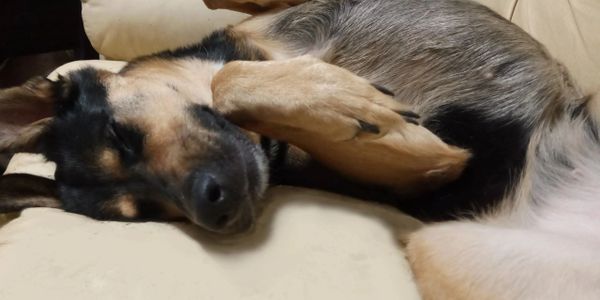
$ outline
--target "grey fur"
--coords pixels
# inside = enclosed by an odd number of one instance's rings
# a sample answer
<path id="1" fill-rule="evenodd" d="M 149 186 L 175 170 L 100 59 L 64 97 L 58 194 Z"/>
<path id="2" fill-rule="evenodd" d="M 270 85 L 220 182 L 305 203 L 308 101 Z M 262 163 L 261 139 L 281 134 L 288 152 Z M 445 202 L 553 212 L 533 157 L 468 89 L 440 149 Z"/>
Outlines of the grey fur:
<path id="1" fill-rule="evenodd" d="M 431 114 L 447 103 L 459 103 L 470 106 L 483 106 L 489 117 L 504 115 L 525 120 L 533 125 L 541 119 L 540 107 L 561 96 L 562 72 L 559 64 L 551 59 L 543 47 L 519 28 L 486 8 L 468 1 L 456 0 L 368 0 L 341 0 L 329 1 L 317 0 L 286 11 L 273 26 L 272 34 L 298 49 L 298 54 L 313 53 L 324 53 L 321 58 L 328 62 L 341 66 L 392 90 L 400 101 L 414 104 L 422 114 Z"/>

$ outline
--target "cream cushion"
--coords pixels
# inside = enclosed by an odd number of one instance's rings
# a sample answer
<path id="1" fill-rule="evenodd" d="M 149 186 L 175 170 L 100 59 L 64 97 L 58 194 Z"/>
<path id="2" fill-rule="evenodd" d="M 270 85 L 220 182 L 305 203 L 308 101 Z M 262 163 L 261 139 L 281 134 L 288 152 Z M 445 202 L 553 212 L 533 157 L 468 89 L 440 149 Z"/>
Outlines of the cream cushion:
<path id="1" fill-rule="evenodd" d="M 600 0 L 556 0 L 550 1 L 528 0 L 519 0 L 512 15 L 512 21 L 521 27 L 545 45 L 553 56 L 566 65 L 568 69 L 586 93 L 600 93 Z"/>
<path id="2" fill-rule="evenodd" d="M 267 200 L 274 202 L 259 224 L 256 234 L 241 240 L 216 243 L 193 226 L 181 224 L 100 222 L 81 216 L 47 208 L 26 209 L 19 218 L 0 228 L 0 299 L 141 299 L 360 299 L 419 299 L 406 262 L 395 236 L 393 228 L 410 228 L 418 223 L 383 208 L 367 206 L 349 199 L 314 191 L 289 188 L 275 188 Z"/>
<path id="3" fill-rule="evenodd" d="M 166 1 L 154 0 L 150 1 L 144 0 L 83 0 L 82 5 L 82 14 L 85 30 L 94 48 L 107 58 L 121 60 L 129 60 L 138 56 L 150 54 L 166 49 L 170 49 L 197 42 L 214 30 L 228 25 L 237 23 L 248 15 L 227 10 L 212 11 L 206 8 L 202 0 L 172 0 Z"/>

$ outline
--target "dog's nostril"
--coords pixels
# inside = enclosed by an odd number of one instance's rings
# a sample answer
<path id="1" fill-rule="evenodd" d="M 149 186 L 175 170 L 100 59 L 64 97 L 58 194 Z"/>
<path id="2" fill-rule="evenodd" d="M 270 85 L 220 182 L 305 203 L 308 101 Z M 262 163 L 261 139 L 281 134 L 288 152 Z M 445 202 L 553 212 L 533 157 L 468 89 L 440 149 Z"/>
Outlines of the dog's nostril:
<path id="1" fill-rule="evenodd" d="M 239 204 L 235 191 L 227 190 L 227 178 L 219 177 L 219 173 L 202 170 L 194 173 L 190 179 L 192 184 L 189 196 L 190 205 L 188 207 L 188 213 L 194 222 L 210 230 L 221 231 L 227 228 L 233 220 L 232 216 L 237 213 Z"/>
<path id="2" fill-rule="evenodd" d="M 222 228 L 226 226 L 229 221 L 229 215 L 225 214 L 217 218 L 216 222 L 215 224 L 217 228 Z"/>
<path id="3" fill-rule="evenodd" d="M 221 201 L 223 197 L 221 187 L 213 180 L 211 180 L 211 181 L 206 188 L 206 198 L 208 202 L 215 203 Z"/>
<path id="4" fill-rule="evenodd" d="M 201 173 L 196 176 L 194 180 L 194 184 L 192 190 L 192 197 L 201 203 L 215 204 L 222 201 L 225 195 L 221 186 L 213 176 L 213 175 L 206 173 Z"/>

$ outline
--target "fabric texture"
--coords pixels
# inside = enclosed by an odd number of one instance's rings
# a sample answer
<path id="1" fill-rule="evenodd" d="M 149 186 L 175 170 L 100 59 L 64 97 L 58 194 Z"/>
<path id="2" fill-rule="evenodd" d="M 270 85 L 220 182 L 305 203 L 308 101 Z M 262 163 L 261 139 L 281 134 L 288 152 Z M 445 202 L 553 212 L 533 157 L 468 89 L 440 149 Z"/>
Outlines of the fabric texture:
<path id="1" fill-rule="evenodd" d="M 180 224 L 102 222 L 54 209 L 40 208 L 25 210 L 20 217 L 0 229 L 0 299 L 258 299 L 418 299 L 418 295 L 397 239 L 395 230 L 413 228 L 419 224 L 387 209 L 316 191 L 291 188 L 275 188 L 267 199 L 272 204 L 259 223 L 256 233 L 241 240 L 219 241 L 205 235 L 195 226 Z"/>

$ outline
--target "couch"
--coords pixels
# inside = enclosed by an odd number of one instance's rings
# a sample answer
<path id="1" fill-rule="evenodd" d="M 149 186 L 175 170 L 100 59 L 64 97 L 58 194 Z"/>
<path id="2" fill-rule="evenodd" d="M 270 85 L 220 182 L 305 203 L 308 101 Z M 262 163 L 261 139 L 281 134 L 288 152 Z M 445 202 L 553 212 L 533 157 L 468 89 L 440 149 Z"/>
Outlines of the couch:
<path id="1" fill-rule="evenodd" d="M 101 222 L 53 209 L 38 208 L 26 210 L 20 214 L 0 217 L 0 223 L 7 222 L 0 230 L 0 299 L 335 299 L 418 299 L 418 294 L 402 251 L 402 236 L 423 226 L 417 221 L 388 208 L 318 191 L 287 187 L 276 187 L 269 192 L 268 200 L 271 204 L 251 236 L 232 241 L 214 240 L 193 226 L 182 224 Z M 114 70 L 123 66 L 122 60 L 197 41 L 212 29 L 241 20 L 246 15 L 227 11 L 210 11 L 198 0 L 128 0 L 84 0 L 82 12 L 85 30 L 93 46 L 107 60 L 78 62 L 64 66 L 50 76 L 89 64 Z M 553 55 L 565 64 L 584 90 L 589 93 L 600 92 L 600 1 L 594 0 L 478 0 L 515 23 L 544 43 Z M 52 166 L 31 155 L 18 155 L 12 160 L 7 172 L 28 172 L 52 177 Z"/>

